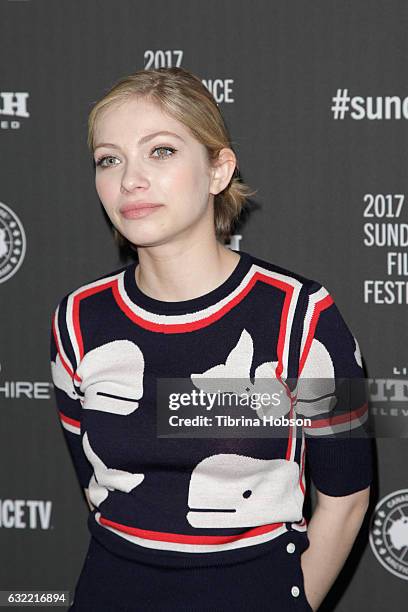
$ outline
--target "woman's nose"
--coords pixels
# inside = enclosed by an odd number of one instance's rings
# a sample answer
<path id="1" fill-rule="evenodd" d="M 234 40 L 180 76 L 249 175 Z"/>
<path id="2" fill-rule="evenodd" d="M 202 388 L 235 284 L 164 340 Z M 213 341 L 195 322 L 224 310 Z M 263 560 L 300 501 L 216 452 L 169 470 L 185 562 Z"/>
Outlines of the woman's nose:
<path id="1" fill-rule="evenodd" d="M 147 177 L 142 168 L 136 166 L 135 164 L 133 165 L 128 164 L 122 176 L 121 185 L 121 191 L 132 191 L 139 187 L 148 187 L 150 183 Z"/>

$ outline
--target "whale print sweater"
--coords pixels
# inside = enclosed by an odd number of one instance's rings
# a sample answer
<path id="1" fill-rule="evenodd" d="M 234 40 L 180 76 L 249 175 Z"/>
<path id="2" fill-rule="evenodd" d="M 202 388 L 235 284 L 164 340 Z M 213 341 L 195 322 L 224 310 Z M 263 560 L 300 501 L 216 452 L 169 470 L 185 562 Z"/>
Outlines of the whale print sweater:
<path id="1" fill-rule="evenodd" d="M 136 261 L 90 282 L 64 296 L 53 311 L 50 338 L 51 371 L 58 414 L 81 486 L 88 489 L 93 508 L 87 524 L 92 535 L 111 551 L 131 559 L 177 567 L 215 565 L 253 557 L 274 546 L 282 535 L 291 530 L 308 545 L 306 520 L 303 516 L 306 465 L 316 489 L 330 496 L 344 496 L 368 487 L 372 479 L 372 455 L 370 441 L 364 431 L 368 413 L 365 386 L 357 383 L 364 378 L 359 344 L 346 324 L 327 289 L 318 282 L 238 250 L 239 263 L 224 283 L 205 295 L 185 301 L 163 302 L 144 294 L 135 283 Z M 271 405 L 269 415 L 288 418 L 279 427 L 279 435 L 264 434 L 267 427 L 246 427 L 247 435 L 229 435 L 227 425 L 220 435 L 197 435 L 198 427 L 185 436 L 158 433 L 159 407 L 161 421 L 178 418 L 158 396 L 159 382 L 164 379 L 179 380 L 196 392 L 209 393 L 209 381 L 222 382 L 222 390 L 238 394 L 244 389 L 250 397 L 258 389 L 280 388 L 282 401 L 276 409 Z M 253 420 L 263 412 L 248 409 Z"/>

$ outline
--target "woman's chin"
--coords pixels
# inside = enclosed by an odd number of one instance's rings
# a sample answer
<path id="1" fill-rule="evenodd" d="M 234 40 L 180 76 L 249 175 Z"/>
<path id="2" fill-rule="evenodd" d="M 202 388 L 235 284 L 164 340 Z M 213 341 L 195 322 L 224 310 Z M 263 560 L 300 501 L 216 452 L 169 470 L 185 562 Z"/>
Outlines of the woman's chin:
<path id="1" fill-rule="evenodd" d="M 137 247 L 151 246 L 155 246 L 166 242 L 166 237 L 162 233 L 153 230 L 151 231 L 146 230 L 142 232 L 127 232 L 126 234 L 122 234 L 127 238 L 127 240 L 133 244 Z"/>

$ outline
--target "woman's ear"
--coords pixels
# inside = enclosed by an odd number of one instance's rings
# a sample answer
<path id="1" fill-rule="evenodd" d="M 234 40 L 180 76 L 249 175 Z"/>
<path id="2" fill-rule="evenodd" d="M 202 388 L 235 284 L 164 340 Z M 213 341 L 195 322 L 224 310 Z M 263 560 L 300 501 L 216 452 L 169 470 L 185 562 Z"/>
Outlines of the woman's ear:
<path id="1" fill-rule="evenodd" d="M 212 171 L 212 177 L 210 187 L 210 193 L 216 195 L 225 189 L 229 183 L 236 167 L 237 159 L 231 148 L 224 148 L 219 151 L 217 161 L 213 162 Z"/>

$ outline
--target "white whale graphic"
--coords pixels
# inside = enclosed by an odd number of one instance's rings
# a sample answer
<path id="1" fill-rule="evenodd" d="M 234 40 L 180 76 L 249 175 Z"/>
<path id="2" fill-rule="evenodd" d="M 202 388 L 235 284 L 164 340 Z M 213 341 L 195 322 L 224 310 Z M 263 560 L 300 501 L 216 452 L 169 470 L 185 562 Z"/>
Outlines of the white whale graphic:
<path id="1" fill-rule="evenodd" d="M 89 482 L 88 489 L 90 499 L 93 505 L 97 507 L 108 497 L 109 491 L 117 490 L 128 493 L 141 483 L 144 479 L 144 474 L 140 473 L 132 473 L 112 468 L 108 468 L 90 446 L 87 432 L 83 435 L 82 444 L 85 454 L 95 470 Z"/>
<path id="2" fill-rule="evenodd" d="M 264 460 L 236 454 L 217 454 L 203 459 L 194 469 L 191 475 L 189 488 L 187 520 L 191 526 L 199 528 L 224 528 L 247 527 L 276 522 L 297 521 L 302 518 L 303 495 L 299 485 L 299 467 L 296 462 L 282 459 Z"/>
<path id="3" fill-rule="evenodd" d="M 337 399 L 335 395 L 335 375 L 334 366 L 330 354 L 323 343 L 313 338 L 310 348 L 304 367 L 298 380 L 297 389 L 297 394 L 296 413 L 307 418 L 332 411 L 336 405 Z"/>
<path id="4" fill-rule="evenodd" d="M 119 415 L 129 415 L 139 407 L 139 402 L 143 394 L 143 380 L 145 364 L 143 355 L 140 349 L 135 343 L 128 340 L 116 340 L 108 343 L 91 350 L 85 354 L 77 370 L 78 375 L 82 381 L 79 387 L 83 395 L 81 399 L 84 409 L 97 410 Z"/>
<path id="5" fill-rule="evenodd" d="M 62 364 L 59 353 L 57 352 L 55 362 L 51 360 L 51 366 L 52 378 L 54 386 L 66 393 L 71 399 L 76 400 L 80 398 L 76 391 L 73 384 L 72 378 Z"/>
<path id="6" fill-rule="evenodd" d="M 245 395 L 261 394 L 265 393 L 272 395 L 276 393 L 280 394 L 280 402 L 275 405 L 270 403 L 255 409 L 258 417 L 269 416 L 276 418 L 287 414 L 290 409 L 290 400 L 286 393 L 285 386 L 276 375 L 277 361 L 264 362 L 255 369 L 254 382 L 250 379 L 250 373 L 254 352 L 253 339 L 247 330 L 243 329 L 239 339 L 228 355 L 225 363 L 217 364 L 201 373 L 193 373 L 189 376 L 195 386 L 206 393 L 228 392 L 237 394 L 238 396 Z"/>
<path id="7" fill-rule="evenodd" d="M 362 357 L 361 352 L 357 339 L 353 336 L 355 347 L 354 356 L 358 365 L 362 368 Z"/>

